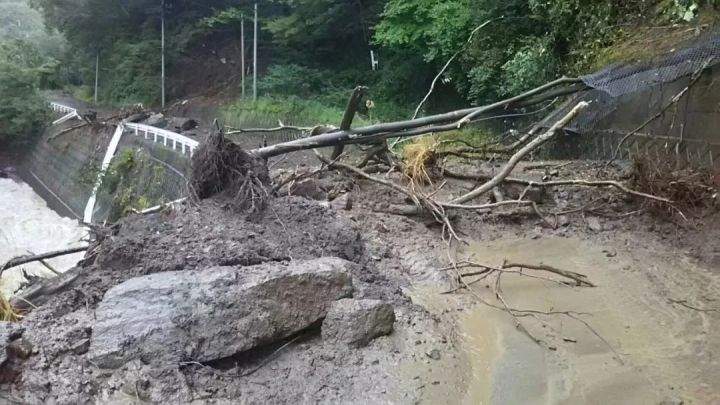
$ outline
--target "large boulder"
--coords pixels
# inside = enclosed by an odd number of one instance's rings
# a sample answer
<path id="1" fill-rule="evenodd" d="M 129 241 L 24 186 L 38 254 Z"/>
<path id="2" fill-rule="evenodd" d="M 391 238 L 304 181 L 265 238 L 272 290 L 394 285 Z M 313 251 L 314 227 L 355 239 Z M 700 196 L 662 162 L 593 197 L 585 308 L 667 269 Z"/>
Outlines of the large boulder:
<path id="1" fill-rule="evenodd" d="M 198 126 L 198 122 L 194 119 L 182 117 L 173 117 L 168 120 L 168 125 L 170 129 L 179 132 L 192 130 Z"/>
<path id="2" fill-rule="evenodd" d="M 336 258 L 322 258 L 311 260 L 293 262 L 288 265 L 269 263 L 248 267 L 216 267 L 199 271 L 163 272 L 131 279 L 109 290 L 96 310 L 96 321 L 93 330 L 89 352 L 89 359 L 102 368 L 117 368 L 132 360 L 141 360 L 147 363 L 176 364 L 182 361 L 202 362 L 219 359 L 285 338 L 310 326 L 325 317 L 333 301 L 351 296 L 353 290 L 349 270 L 350 262 Z"/>
<path id="3" fill-rule="evenodd" d="M 379 300 L 357 299 L 343 299 L 334 303 L 330 309 L 322 325 L 322 338 L 326 341 L 345 343 L 353 347 L 360 347 L 365 346 L 372 340 L 380 336 L 388 335 L 392 332 L 395 319 L 394 309 L 391 305 Z"/>

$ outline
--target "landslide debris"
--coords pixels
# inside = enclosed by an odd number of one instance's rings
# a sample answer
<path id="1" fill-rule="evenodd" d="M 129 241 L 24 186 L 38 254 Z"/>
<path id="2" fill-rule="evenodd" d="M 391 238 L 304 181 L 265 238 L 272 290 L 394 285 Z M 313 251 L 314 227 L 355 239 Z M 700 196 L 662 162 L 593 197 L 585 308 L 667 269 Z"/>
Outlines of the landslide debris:
<path id="1" fill-rule="evenodd" d="M 142 360 L 146 363 L 171 365 L 186 362 L 204 362 L 221 359 L 264 345 L 274 343 L 306 329 L 326 316 L 328 308 L 336 300 L 352 296 L 353 290 L 349 270 L 351 263 L 337 258 L 292 261 L 288 264 L 270 263 L 246 267 L 217 267 L 196 271 L 163 272 L 131 279 L 109 290 L 95 312 L 96 317 L 89 352 L 89 360 L 103 368 L 118 368 L 133 360 Z"/>
<path id="2" fill-rule="evenodd" d="M 130 216 L 121 221 L 117 233 L 104 239 L 93 262 L 71 272 L 74 279 L 61 285 L 43 305 L 29 313 L 21 324 L 28 358 L 3 364 L 2 375 L 10 377 L 0 383 L 0 388 L 10 399 L 25 402 L 83 403 L 130 397 L 153 401 L 193 401 L 201 390 L 214 399 L 286 402 L 302 391 L 309 373 L 334 382 L 354 380 L 376 385 L 385 373 L 367 372 L 361 360 L 339 371 L 334 365 L 323 378 L 307 356 L 333 358 L 346 351 L 348 344 L 320 339 L 320 323 L 335 300 L 345 297 L 382 299 L 391 304 L 408 305 L 397 287 L 374 269 L 358 229 L 352 221 L 320 203 L 295 196 L 268 200 L 266 209 L 251 218 L 226 209 L 224 201 L 213 198 L 155 214 Z M 275 371 L 262 369 L 266 358 L 298 332 L 320 345 L 311 353 L 289 348 L 282 360 L 298 371 L 289 384 L 261 389 L 247 381 L 251 378 L 269 378 Z M 332 398 L 357 398 L 370 390 L 357 386 L 332 394 Z M 252 375 L 246 370 L 255 367 L 261 370 Z M 385 350 L 371 349 L 380 356 Z"/>

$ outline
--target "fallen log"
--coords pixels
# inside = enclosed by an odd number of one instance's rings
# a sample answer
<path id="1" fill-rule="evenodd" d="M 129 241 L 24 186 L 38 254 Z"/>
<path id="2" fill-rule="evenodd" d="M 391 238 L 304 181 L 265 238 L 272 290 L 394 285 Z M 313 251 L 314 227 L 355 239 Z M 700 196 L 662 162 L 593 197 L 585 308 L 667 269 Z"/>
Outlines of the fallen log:
<path id="1" fill-rule="evenodd" d="M 514 97 L 491 104 L 483 106 L 459 110 L 410 120 L 379 124 L 348 130 L 339 129 L 315 136 L 251 150 L 250 153 L 262 158 L 267 158 L 301 150 L 320 148 L 330 146 L 364 143 L 370 143 L 391 138 L 416 136 L 430 133 L 454 131 L 490 112 L 528 105 L 520 103 L 532 97 L 536 104 L 556 96 L 554 92 L 552 96 L 541 96 L 546 92 L 562 85 L 575 85 L 583 82 L 577 78 L 561 78 Z"/>
<path id="2" fill-rule="evenodd" d="M 522 158 L 555 136 L 559 129 L 563 127 L 589 105 L 587 102 L 580 102 L 564 117 L 553 125 L 546 133 L 537 137 L 515 153 L 509 160 L 499 173 L 490 180 L 465 195 L 453 199 L 450 203 L 454 205 L 466 203 L 482 195 L 491 190 L 503 181 L 512 171 Z"/>
<path id="3" fill-rule="evenodd" d="M 53 258 L 87 251 L 88 247 L 84 246 L 85 247 L 78 247 L 66 249 L 64 250 L 54 251 L 36 255 L 27 255 L 13 258 L 4 264 L 2 268 L 0 268 L 0 277 L 5 270 L 25 264 L 37 261 L 41 261 Z"/>

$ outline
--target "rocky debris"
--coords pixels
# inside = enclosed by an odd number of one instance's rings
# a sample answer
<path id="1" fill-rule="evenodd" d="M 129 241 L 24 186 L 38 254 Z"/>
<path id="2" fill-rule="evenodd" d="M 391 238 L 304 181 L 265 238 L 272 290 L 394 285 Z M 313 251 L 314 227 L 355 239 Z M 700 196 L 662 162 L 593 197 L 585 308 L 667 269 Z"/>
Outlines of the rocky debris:
<path id="1" fill-rule="evenodd" d="M 348 210 L 348 211 L 352 209 L 353 203 L 350 193 L 345 193 L 336 198 L 330 202 L 330 206 L 334 209 L 339 211 L 344 210 Z"/>
<path id="2" fill-rule="evenodd" d="M 0 321 L 0 367 L 8 360 L 8 349 L 12 342 L 17 339 L 20 338 L 24 331 L 24 329 L 21 325 L 17 323 Z"/>
<path id="3" fill-rule="evenodd" d="M 136 123 L 141 122 L 149 118 L 150 114 L 146 112 L 140 112 L 138 113 L 132 114 L 128 116 L 125 120 L 127 122 L 132 123 Z"/>
<path id="4" fill-rule="evenodd" d="M 519 199 L 522 195 L 524 200 L 532 201 L 539 204 L 543 203 L 547 197 L 547 191 L 543 188 L 532 187 L 528 189 L 525 185 L 515 184 L 503 184 L 500 188 L 506 199 L 511 200 Z"/>
<path id="5" fill-rule="evenodd" d="M 310 326 L 324 317 L 333 302 L 352 295 L 353 288 L 349 274 L 351 263 L 337 258 L 323 258 L 292 262 L 288 265 L 269 263 L 245 268 L 217 267 L 200 271 L 166 272 L 131 279 L 109 290 L 96 310 L 96 319 L 89 350 L 89 358 L 101 368 L 118 368 L 129 361 L 139 359 L 145 362 L 176 364 L 183 361 L 203 362 L 223 358 L 285 338 Z M 355 309 L 356 316 L 364 316 L 365 334 L 374 335 L 386 330 L 388 311 L 366 304 Z"/>
<path id="6" fill-rule="evenodd" d="M 159 113 L 151 115 L 146 119 L 145 124 L 147 125 L 156 127 L 163 128 L 167 125 L 167 121 L 162 113 Z"/>
<path id="7" fill-rule="evenodd" d="M 179 131 L 188 131 L 193 129 L 198 126 L 198 122 L 194 119 L 182 117 L 173 117 L 168 119 L 168 128 L 172 130 Z"/>
<path id="8" fill-rule="evenodd" d="M 16 172 L 15 168 L 11 167 L 7 167 L 3 168 L 0 168 L 0 178 L 12 178 L 16 176 Z"/>
<path id="9" fill-rule="evenodd" d="M 426 354 L 429 358 L 437 361 L 441 359 L 441 354 L 439 350 L 438 349 L 434 349 L 427 353 Z"/>
<path id="10" fill-rule="evenodd" d="M 354 347 L 364 347 L 372 340 L 380 336 L 388 335 L 392 332 L 395 319 L 394 311 L 392 306 L 380 300 L 358 299 L 341 299 L 332 305 L 322 325 L 322 340 L 343 342 Z"/>
<path id="11" fill-rule="evenodd" d="M 320 185 L 318 181 L 314 179 L 307 179 L 297 182 L 293 183 L 289 188 L 289 194 L 295 196 L 303 197 L 308 199 L 322 201 L 327 201 L 328 195 L 324 188 Z"/>
<path id="12" fill-rule="evenodd" d="M 595 232 L 600 232 L 604 229 L 600 221 L 597 217 L 592 217 L 588 216 L 590 217 L 586 217 L 587 224 L 589 229 Z"/>

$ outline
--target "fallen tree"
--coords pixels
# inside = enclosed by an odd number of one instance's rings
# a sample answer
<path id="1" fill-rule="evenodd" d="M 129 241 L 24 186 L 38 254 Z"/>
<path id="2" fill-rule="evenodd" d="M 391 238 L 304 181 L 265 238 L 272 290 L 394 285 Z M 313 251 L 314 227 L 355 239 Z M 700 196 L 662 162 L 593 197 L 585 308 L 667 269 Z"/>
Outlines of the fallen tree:
<path id="1" fill-rule="evenodd" d="M 0 270 L 0 277 L 5 270 L 25 264 L 37 261 L 41 262 L 45 260 L 67 255 L 88 251 L 88 246 L 78 247 L 55 251 L 34 255 L 27 255 L 14 258 L 5 263 Z"/>
<path id="2" fill-rule="evenodd" d="M 487 114 L 510 109 L 532 106 L 560 96 L 558 90 L 576 92 L 586 87 L 577 87 L 583 82 L 577 78 L 561 78 L 511 98 L 487 105 L 444 113 L 410 120 L 379 124 L 353 129 L 337 129 L 319 135 L 255 149 L 249 152 L 259 157 L 267 158 L 297 151 L 332 146 L 355 144 L 371 143 L 392 138 L 414 137 L 430 133 L 436 133 L 452 131 L 459 129 L 474 121 L 481 119 Z"/>
<path id="3" fill-rule="evenodd" d="M 387 151 L 387 138 L 406 138 L 458 130 L 472 122 L 503 117 L 529 114 L 524 112 L 517 113 L 518 109 L 535 105 L 550 100 L 554 101 L 537 111 L 542 111 L 563 96 L 588 88 L 579 78 L 560 78 L 519 95 L 491 104 L 403 121 L 384 123 L 353 129 L 350 125 L 367 90 L 361 86 L 355 88 L 350 98 L 340 127 L 314 127 L 312 136 L 255 149 L 245 152 L 223 138 L 222 131 L 216 131 L 193 158 L 193 168 L 206 168 L 200 171 L 195 170 L 191 182 L 197 197 L 204 198 L 228 189 L 236 191 L 230 195 L 234 206 L 258 208 L 257 203 L 267 197 L 268 189 L 276 193 L 287 181 L 275 188 L 268 188 L 268 180 L 257 181 L 258 164 L 263 160 L 297 151 L 313 149 L 323 165 L 315 174 L 331 168 L 341 170 L 400 192 L 410 201 L 410 205 L 392 207 L 388 211 L 404 215 L 430 214 L 441 223 L 453 238 L 457 237 L 448 218 L 446 210 L 471 210 L 483 212 L 506 206 L 529 207 L 549 225 L 553 226 L 540 211 L 535 201 L 525 198 L 530 189 L 561 186 L 610 187 L 635 197 L 671 205 L 671 200 L 635 190 L 615 180 L 566 179 L 540 182 L 511 178 L 511 174 L 520 162 L 554 137 L 580 114 L 589 104 L 581 101 L 563 117 L 543 132 L 538 123 L 509 146 L 500 143 L 465 147 L 440 153 L 435 156 L 456 156 L 482 158 L 485 153 L 498 154 L 509 157 L 499 172 L 485 178 L 463 174 L 454 177 L 483 182 L 470 191 L 443 201 L 435 197 L 442 185 L 438 189 L 426 191 L 411 178 L 408 187 L 388 179 L 371 175 L 364 167 L 373 159 L 391 171 L 402 166 L 391 159 L 377 158 Z M 342 162 L 344 146 L 351 144 L 371 144 L 358 167 Z M 517 199 L 505 200 L 497 188 L 502 183 L 522 184 L 526 187 Z M 494 202 L 477 204 L 471 202 L 491 192 L 496 197 Z M 316 150 L 325 147 L 334 147 L 331 158 L 325 157 Z M 308 175 L 295 173 L 289 179 L 304 178 Z M 214 149 L 213 153 L 205 153 L 207 148 Z M 423 169 L 415 172 L 428 175 Z M 436 165 L 437 159 L 428 159 Z M 247 165 L 251 159 L 256 163 Z"/>

